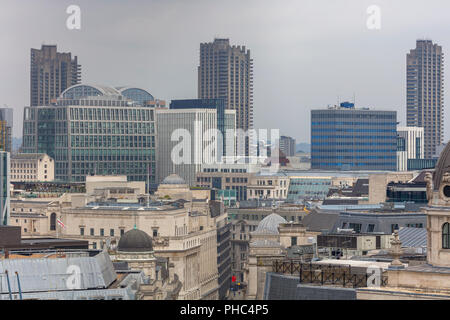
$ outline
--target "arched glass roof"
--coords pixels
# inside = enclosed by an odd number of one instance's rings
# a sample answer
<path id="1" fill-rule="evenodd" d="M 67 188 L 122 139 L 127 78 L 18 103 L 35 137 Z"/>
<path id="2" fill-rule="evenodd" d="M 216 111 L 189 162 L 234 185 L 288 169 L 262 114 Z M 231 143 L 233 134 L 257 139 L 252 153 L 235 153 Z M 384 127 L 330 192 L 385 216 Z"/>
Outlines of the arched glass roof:
<path id="1" fill-rule="evenodd" d="M 104 95 L 109 96 L 113 95 L 116 96 L 120 96 L 121 94 L 116 88 L 111 87 L 96 85 L 77 84 L 77 85 L 72 86 L 67 89 L 61 93 L 61 98 L 72 99 L 78 99 L 87 97 L 100 96 Z"/>
<path id="2" fill-rule="evenodd" d="M 255 231 L 255 233 L 264 234 L 279 234 L 278 227 L 279 224 L 283 223 L 287 223 L 287 222 L 284 218 L 279 215 L 275 213 L 273 213 L 263 218 L 265 219 L 261 220 L 257 227 Z"/>
<path id="3" fill-rule="evenodd" d="M 145 90 L 139 88 L 131 87 L 117 87 L 116 89 L 125 97 L 142 105 L 145 105 L 145 102 L 154 100 L 154 98 L 150 93 Z"/>

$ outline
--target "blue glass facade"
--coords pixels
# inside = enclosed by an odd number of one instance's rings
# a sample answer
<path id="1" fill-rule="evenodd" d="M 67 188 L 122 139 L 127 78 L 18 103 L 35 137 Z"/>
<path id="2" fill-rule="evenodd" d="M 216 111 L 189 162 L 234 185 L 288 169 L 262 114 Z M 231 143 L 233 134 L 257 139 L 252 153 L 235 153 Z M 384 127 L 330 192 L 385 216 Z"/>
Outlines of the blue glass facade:
<path id="1" fill-rule="evenodd" d="M 395 111 L 377 111 L 365 109 L 343 108 L 335 108 L 337 109 L 311 110 L 311 168 L 326 170 L 396 170 L 397 133 L 396 128 L 397 120 Z"/>

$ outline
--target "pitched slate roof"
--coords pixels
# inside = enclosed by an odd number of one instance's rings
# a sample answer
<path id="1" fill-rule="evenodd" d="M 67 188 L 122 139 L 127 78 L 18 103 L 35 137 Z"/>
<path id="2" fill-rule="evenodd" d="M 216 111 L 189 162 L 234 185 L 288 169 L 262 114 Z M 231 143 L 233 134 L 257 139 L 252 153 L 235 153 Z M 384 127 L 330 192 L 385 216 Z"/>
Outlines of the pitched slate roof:
<path id="1" fill-rule="evenodd" d="M 399 229 L 399 238 L 402 243 L 402 247 L 414 247 L 412 248 L 426 247 L 427 245 L 427 232 L 426 228 L 420 228 L 404 227 Z"/>

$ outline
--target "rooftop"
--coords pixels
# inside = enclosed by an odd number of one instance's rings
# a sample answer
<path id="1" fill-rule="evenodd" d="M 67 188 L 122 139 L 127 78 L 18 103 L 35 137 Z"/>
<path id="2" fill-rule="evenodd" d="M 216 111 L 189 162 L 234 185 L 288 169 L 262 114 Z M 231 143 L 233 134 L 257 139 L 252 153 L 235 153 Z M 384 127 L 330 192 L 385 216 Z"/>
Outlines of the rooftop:
<path id="1" fill-rule="evenodd" d="M 17 154 L 12 154 L 11 157 L 12 160 L 35 160 L 40 159 L 48 155 L 44 153 L 15 153 Z"/>

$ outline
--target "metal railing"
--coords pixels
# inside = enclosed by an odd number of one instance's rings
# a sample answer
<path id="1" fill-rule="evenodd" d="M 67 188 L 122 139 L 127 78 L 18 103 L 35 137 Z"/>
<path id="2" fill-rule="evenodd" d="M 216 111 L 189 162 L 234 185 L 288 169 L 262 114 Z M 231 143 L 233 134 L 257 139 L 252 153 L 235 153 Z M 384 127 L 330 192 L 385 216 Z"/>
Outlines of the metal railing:
<path id="1" fill-rule="evenodd" d="M 303 283 L 349 287 L 357 288 L 362 287 L 367 287 L 370 280 L 371 275 L 366 272 L 361 272 L 360 267 L 356 270 L 349 265 L 348 266 L 336 265 L 306 263 L 295 261 L 283 261 L 277 260 L 273 262 L 273 272 L 294 275 L 298 275 L 299 279 L 299 283 Z M 380 286 L 383 287 L 387 285 L 387 276 L 382 274 L 380 280 Z"/>

